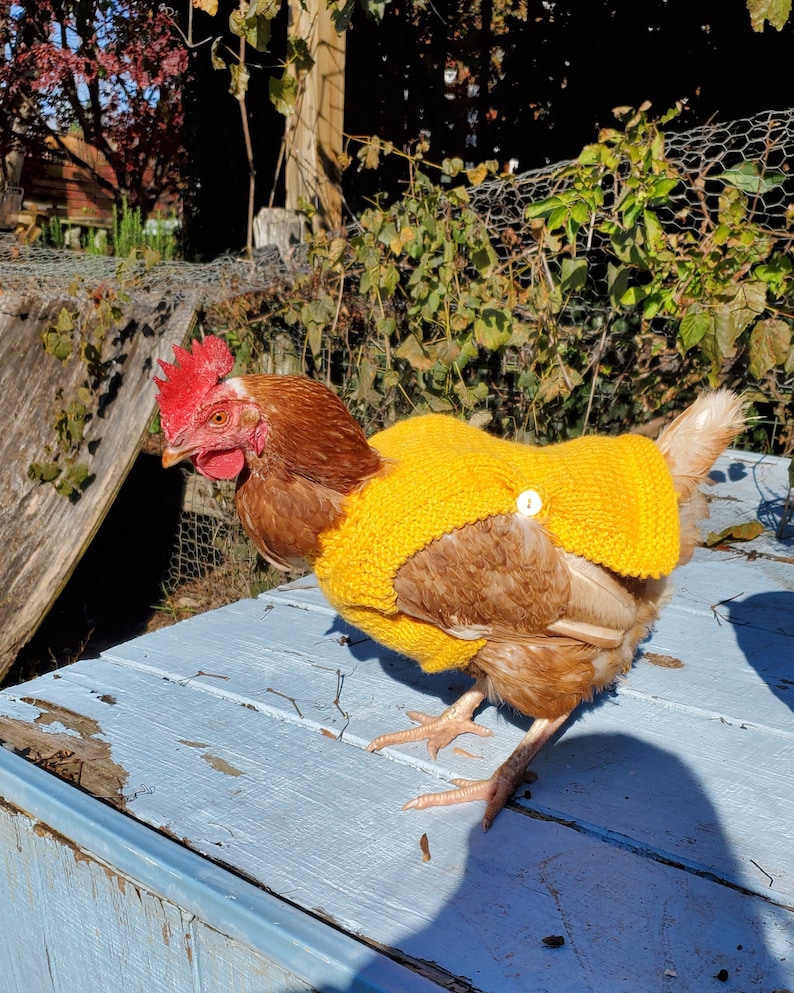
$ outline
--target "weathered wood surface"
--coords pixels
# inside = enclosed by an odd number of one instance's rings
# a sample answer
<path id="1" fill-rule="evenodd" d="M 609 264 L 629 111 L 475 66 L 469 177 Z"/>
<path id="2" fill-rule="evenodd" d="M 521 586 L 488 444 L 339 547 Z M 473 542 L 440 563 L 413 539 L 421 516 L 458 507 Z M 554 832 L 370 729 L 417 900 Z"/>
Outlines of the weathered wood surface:
<path id="1" fill-rule="evenodd" d="M 313 219 L 315 230 L 335 230 L 343 226 L 343 210 L 338 162 L 344 150 L 344 102 L 346 36 L 335 29 L 328 5 L 315 0 L 289 0 L 290 37 L 304 39 L 315 64 L 311 72 L 296 74 L 299 78 L 297 101 L 287 121 L 285 137 L 285 193 L 286 207 L 299 212 L 302 199 L 313 203 L 317 212 Z"/>
<path id="2" fill-rule="evenodd" d="M 136 927 L 134 966 L 113 982 L 120 991 L 154 989 L 149 972 L 178 973 L 185 955 L 177 930 L 217 934 L 227 963 L 239 944 L 239 989 L 389 990 L 438 987 L 491 993 L 737 990 L 767 992 L 794 988 L 794 789 L 794 537 L 774 539 L 786 489 L 786 463 L 733 453 L 720 461 L 712 497 L 713 529 L 759 517 L 769 528 L 760 538 L 734 550 L 700 550 L 678 576 L 675 594 L 627 679 L 582 712 L 535 763 L 539 778 L 482 834 L 480 803 L 420 812 L 399 810 L 406 798 L 488 771 L 505 756 L 529 722 L 489 707 L 478 718 L 496 732 L 490 740 L 464 736 L 431 762 L 422 743 L 370 754 L 363 748 L 378 732 L 405 725 L 404 709 L 437 710 L 469 682 L 454 676 L 428 677 L 341 623 L 309 579 L 159 631 L 0 694 L 0 737 L 67 778 L 81 774 L 84 785 L 159 832 L 157 858 L 130 835 L 138 824 L 9 753 L 0 754 L 0 793 L 12 804 L 0 925 L 24 942 L 45 902 L 48 949 L 94 939 L 90 901 L 80 902 L 81 920 L 66 928 L 56 908 L 74 901 L 42 855 L 29 853 L 30 834 L 79 836 L 80 860 L 95 858 L 131 879 L 144 895 L 115 900 L 103 919 L 111 932 Z M 215 989 L 204 969 L 220 970 L 210 951 L 194 960 L 192 977 L 172 989 Z M 249 901 L 251 928 L 228 916 L 229 901 Z M 234 896 L 217 905 L 210 883 L 220 871 Z M 70 791 L 89 824 L 78 832 L 71 822 Z M 207 884 L 203 893 L 185 892 L 191 872 Z M 309 929 L 286 946 L 282 938 L 304 924 Z M 559 949 L 542 944 L 549 934 L 565 937 Z M 424 862 L 419 839 L 426 833 L 431 859 Z M 151 963 L 139 949 L 140 942 L 153 944 Z M 40 990 L 56 989 L 42 969 Z"/>
<path id="3" fill-rule="evenodd" d="M 42 299 L 26 295 L 0 292 L 0 397 L 13 416 L 0 436 L 0 549 L 0 678 L 8 670 L 20 648 L 28 641 L 65 584 L 106 513 L 136 457 L 156 401 L 152 376 L 155 356 L 170 356 L 172 343 L 182 343 L 191 326 L 195 307 L 194 298 L 173 305 L 154 298 L 150 306 L 119 303 L 123 317 L 107 329 L 103 343 L 96 339 L 107 374 L 96 388 L 88 409 L 94 408 L 79 455 L 94 478 L 75 502 L 57 493 L 52 485 L 28 478 L 29 464 L 48 460 L 47 448 L 58 451 L 55 419 L 77 396 L 77 390 L 91 379 L 85 363 L 79 358 L 80 332 L 75 331 L 72 358 L 64 364 L 44 349 L 41 334 L 56 322 L 63 307 L 73 312 L 78 305 L 74 299 Z M 82 313 L 87 313 L 93 304 L 83 302 Z"/>

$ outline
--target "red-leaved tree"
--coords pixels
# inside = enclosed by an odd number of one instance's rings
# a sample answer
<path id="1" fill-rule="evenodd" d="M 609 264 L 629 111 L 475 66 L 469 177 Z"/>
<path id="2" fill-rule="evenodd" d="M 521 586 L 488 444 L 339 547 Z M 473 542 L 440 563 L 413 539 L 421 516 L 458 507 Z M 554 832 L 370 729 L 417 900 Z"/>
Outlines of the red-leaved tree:
<path id="1" fill-rule="evenodd" d="M 22 151 L 36 156 L 56 148 L 67 160 L 84 170 L 120 204 L 125 200 L 145 217 L 161 194 L 177 189 L 183 149 L 182 78 L 187 66 L 187 51 L 167 14 L 140 0 L 0 0 L 0 164 Z M 86 144 L 104 155 L 116 180 L 99 173 L 89 156 L 81 159 L 76 142 L 64 143 L 63 136 L 77 130 Z"/>

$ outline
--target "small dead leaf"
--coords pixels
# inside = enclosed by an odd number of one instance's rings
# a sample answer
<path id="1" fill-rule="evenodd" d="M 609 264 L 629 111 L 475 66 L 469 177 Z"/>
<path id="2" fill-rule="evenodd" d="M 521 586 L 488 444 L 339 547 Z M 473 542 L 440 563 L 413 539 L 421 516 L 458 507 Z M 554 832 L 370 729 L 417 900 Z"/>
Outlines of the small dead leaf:
<path id="1" fill-rule="evenodd" d="M 217 15 L 218 5 L 218 0 L 192 0 L 192 7 L 203 10 L 212 16 Z"/>
<path id="2" fill-rule="evenodd" d="M 763 533 L 764 527 L 758 520 L 730 526 L 719 532 L 710 532 L 703 543 L 708 547 L 712 547 L 726 542 L 737 541 L 750 541 Z"/>
<path id="3" fill-rule="evenodd" d="M 426 832 L 420 837 L 419 843 L 422 854 L 422 861 L 425 862 L 430 861 L 431 857 L 428 838 Z"/>
<path id="4" fill-rule="evenodd" d="M 546 946 L 552 948 L 557 948 L 562 947 L 565 943 L 565 938 L 561 935 L 548 935 L 542 939 L 542 943 Z"/>

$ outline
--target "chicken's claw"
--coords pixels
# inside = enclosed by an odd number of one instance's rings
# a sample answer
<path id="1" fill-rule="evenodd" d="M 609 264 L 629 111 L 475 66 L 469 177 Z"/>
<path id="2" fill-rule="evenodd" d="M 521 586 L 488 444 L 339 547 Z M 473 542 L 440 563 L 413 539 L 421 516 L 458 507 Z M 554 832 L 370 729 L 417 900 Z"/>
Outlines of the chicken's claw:
<path id="1" fill-rule="evenodd" d="M 490 778 L 483 780 L 453 779 L 456 789 L 439 793 L 421 795 L 410 800 L 401 809 L 425 809 L 429 807 L 452 805 L 477 800 L 486 800 L 486 808 L 482 822 L 483 831 L 487 831 L 498 813 L 502 810 L 512 794 L 523 783 L 535 781 L 536 773 L 510 767 L 508 762 L 496 769 Z"/>
<path id="2" fill-rule="evenodd" d="M 430 807 L 451 805 L 477 800 L 486 800 L 486 808 L 482 822 L 483 830 L 487 831 L 514 791 L 523 784 L 532 782 L 538 777 L 528 766 L 543 746 L 564 723 L 570 714 L 565 714 L 553 719 L 537 719 L 508 758 L 487 780 L 452 779 L 456 789 L 434 794 L 424 794 L 409 800 L 402 809 L 424 809 Z"/>
<path id="3" fill-rule="evenodd" d="M 416 726 L 402 731 L 381 735 L 374 739 L 367 747 L 367 751 L 374 752 L 390 745 L 426 740 L 431 759 L 435 760 L 440 749 L 446 746 L 459 735 L 468 732 L 484 737 L 492 736 L 493 732 L 488 728 L 478 724 L 472 718 L 473 713 L 485 698 L 485 693 L 476 686 L 470 689 L 440 715 L 436 717 L 417 711 L 407 711 L 407 717 L 416 722 Z"/>

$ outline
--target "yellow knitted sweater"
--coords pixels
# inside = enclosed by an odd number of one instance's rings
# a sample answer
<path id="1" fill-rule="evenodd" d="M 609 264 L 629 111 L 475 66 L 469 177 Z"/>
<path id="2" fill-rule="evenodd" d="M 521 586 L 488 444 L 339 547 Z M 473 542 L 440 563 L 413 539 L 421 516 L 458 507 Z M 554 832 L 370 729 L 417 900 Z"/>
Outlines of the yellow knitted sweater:
<path id="1" fill-rule="evenodd" d="M 384 645 L 417 660 L 427 672 L 465 666 L 485 643 L 482 639 L 468 641 L 448 635 L 430 624 L 412 619 L 397 611 L 393 577 L 411 555 L 451 530 L 495 515 L 523 513 L 537 518 L 558 546 L 628 577 L 657 578 L 672 571 L 679 557 L 678 503 L 670 473 L 656 444 L 642 436 L 588 437 L 540 449 L 501 440 L 443 414 L 406 420 L 370 438 L 371 444 L 391 463 L 389 469 L 349 497 L 343 522 L 320 536 L 320 551 L 312 566 L 328 599 L 343 617 Z"/>

